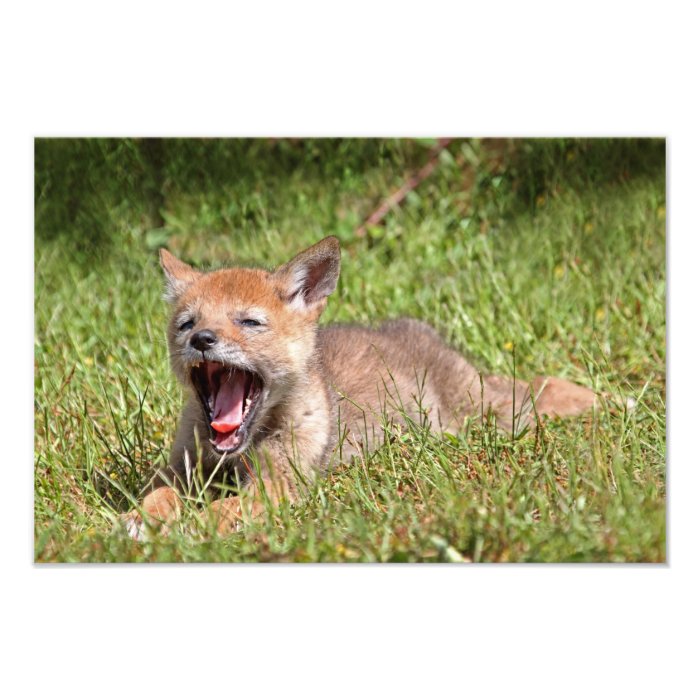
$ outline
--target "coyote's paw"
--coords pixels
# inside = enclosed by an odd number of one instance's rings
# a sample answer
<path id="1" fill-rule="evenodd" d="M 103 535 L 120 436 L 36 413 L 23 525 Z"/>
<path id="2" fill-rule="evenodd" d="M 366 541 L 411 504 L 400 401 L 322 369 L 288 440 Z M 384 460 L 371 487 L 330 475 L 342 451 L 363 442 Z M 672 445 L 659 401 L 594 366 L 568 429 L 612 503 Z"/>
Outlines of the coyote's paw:
<path id="1" fill-rule="evenodd" d="M 230 497 L 212 502 L 207 509 L 207 520 L 220 536 L 240 531 L 247 521 L 258 518 L 264 511 L 264 506 L 257 500 L 250 501 L 244 506 L 239 497 Z"/>
<path id="2" fill-rule="evenodd" d="M 212 502 L 207 509 L 207 523 L 216 530 L 218 534 L 223 535 L 238 531 L 243 525 L 243 519 L 241 503 L 239 497 L 230 497 Z"/>
<path id="3" fill-rule="evenodd" d="M 140 542 L 146 541 L 146 526 L 141 515 L 138 511 L 134 510 L 130 512 L 122 514 L 120 518 L 122 525 L 124 526 L 129 537 L 134 540 Z"/>
<path id="4" fill-rule="evenodd" d="M 143 516 L 138 510 L 134 510 L 120 515 L 121 522 L 129 537 L 135 541 L 140 542 L 145 542 L 149 540 L 150 535 L 157 533 L 161 536 L 167 536 L 171 529 L 169 525 L 161 520 L 147 516 L 145 520 Z"/>
<path id="5" fill-rule="evenodd" d="M 162 535 L 166 535 L 169 531 L 169 525 L 179 517 L 181 500 L 171 487 L 160 487 L 146 496 L 139 510 L 133 510 L 120 516 L 130 537 L 137 541 L 146 541 L 148 534 L 148 530 L 156 530 Z"/>

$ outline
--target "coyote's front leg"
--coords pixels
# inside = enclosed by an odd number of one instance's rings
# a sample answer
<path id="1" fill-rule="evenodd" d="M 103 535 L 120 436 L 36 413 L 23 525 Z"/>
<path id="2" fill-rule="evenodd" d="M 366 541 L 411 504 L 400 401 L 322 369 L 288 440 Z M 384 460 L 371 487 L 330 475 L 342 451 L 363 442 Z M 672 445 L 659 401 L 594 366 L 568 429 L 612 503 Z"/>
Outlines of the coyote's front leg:
<path id="1" fill-rule="evenodd" d="M 163 533 L 167 533 L 171 524 L 179 518 L 182 504 L 181 499 L 177 492 L 171 486 L 160 486 L 147 495 L 144 499 L 139 509 L 135 509 L 123 515 L 122 518 L 130 537 L 138 541 L 144 541 L 147 529 L 156 529 Z"/>
<path id="2" fill-rule="evenodd" d="M 246 522 L 259 518 L 265 511 L 265 499 L 267 498 L 273 507 L 279 504 L 280 498 L 277 494 L 279 490 L 275 486 L 269 479 L 263 479 L 261 485 L 251 485 L 245 488 L 241 496 L 228 497 L 216 500 L 209 504 L 206 510 L 206 523 L 220 535 L 225 535 L 240 530 Z"/>

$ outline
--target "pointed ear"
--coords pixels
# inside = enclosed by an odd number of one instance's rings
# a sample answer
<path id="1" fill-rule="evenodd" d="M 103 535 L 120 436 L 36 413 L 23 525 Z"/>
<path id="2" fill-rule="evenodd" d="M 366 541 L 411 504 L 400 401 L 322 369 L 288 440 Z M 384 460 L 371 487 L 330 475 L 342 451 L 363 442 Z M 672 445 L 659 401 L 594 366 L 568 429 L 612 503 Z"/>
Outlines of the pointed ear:
<path id="1" fill-rule="evenodd" d="M 178 259 L 166 250 L 161 248 L 159 252 L 160 262 L 166 278 L 166 288 L 165 297 L 169 302 L 174 303 L 190 285 L 198 279 L 201 275 L 198 271 Z"/>
<path id="2" fill-rule="evenodd" d="M 340 249 L 338 239 L 332 236 L 324 239 L 299 254 L 289 262 L 276 270 L 274 276 L 278 281 L 283 298 L 289 305 L 298 310 L 316 310 L 319 314 L 325 306 L 326 299 L 335 290 L 340 270 Z"/>

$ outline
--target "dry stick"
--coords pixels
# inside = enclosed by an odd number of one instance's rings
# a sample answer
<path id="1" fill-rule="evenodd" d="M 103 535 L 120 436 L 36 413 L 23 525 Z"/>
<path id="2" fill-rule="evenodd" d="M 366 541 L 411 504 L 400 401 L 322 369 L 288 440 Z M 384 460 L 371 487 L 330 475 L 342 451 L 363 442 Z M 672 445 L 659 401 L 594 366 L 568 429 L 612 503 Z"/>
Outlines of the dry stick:
<path id="1" fill-rule="evenodd" d="M 356 237 L 364 237 L 369 226 L 377 225 L 393 207 L 401 203 L 405 197 L 433 172 L 437 165 L 439 155 L 447 146 L 453 140 L 450 138 L 438 139 L 438 145 L 432 150 L 429 158 L 425 165 L 405 182 L 402 186 L 387 198 L 366 220 L 355 232 Z"/>

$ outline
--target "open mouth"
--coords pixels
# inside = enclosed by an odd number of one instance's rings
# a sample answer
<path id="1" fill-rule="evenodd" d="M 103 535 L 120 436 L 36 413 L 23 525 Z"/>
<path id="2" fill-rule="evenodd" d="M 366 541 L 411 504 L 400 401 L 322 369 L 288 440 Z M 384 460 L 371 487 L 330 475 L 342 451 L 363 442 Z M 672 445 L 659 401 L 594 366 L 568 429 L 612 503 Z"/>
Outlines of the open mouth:
<path id="1" fill-rule="evenodd" d="M 263 384 L 259 376 L 251 372 L 212 361 L 205 361 L 191 370 L 191 378 L 201 402 L 207 422 L 210 427 L 212 437 L 210 441 L 214 448 L 221 453 L 235 452 L 245 441 L 252 418 L 256 411 Z"/>

